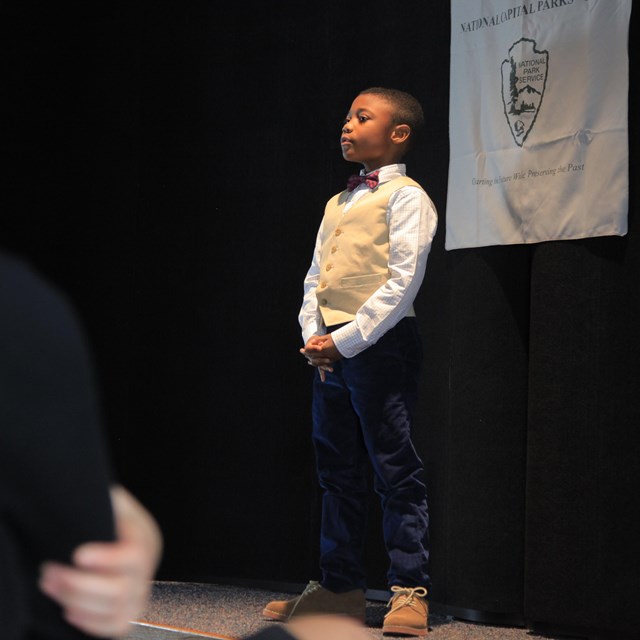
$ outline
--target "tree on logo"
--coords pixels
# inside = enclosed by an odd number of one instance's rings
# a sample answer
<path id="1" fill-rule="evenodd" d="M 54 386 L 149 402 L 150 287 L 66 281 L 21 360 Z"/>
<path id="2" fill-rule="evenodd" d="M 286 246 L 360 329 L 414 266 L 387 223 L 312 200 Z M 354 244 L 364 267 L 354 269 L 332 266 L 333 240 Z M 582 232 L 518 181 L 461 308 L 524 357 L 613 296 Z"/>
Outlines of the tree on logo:
<path id="1" fill-rule="evenodd" d="M 510 103 L 510 114 L 518 114 L 520 113 L 516 106 L 519 99 L 519 93 L 516 85 L 519 81 L 517 77 L 515 60 L 511 56 L 510 61 L 511 65 L 510 80 L 510 94 L 511 98 Z"/>

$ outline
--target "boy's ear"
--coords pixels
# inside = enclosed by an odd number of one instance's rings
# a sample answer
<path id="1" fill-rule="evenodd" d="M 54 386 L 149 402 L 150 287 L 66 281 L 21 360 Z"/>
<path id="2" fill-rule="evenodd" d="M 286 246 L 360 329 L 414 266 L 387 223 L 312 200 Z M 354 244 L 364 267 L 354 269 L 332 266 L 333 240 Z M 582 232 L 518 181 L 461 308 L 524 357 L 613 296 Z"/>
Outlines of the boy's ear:
<path id="1" fill-rule="evenodd" d="M 392 141 L 396 144 L 401 144 L 407 141 L 411 133 L 411 129 L 409 125 L 405 124 L 400 124 L 395 126 L 392 132 L 391 137 Z"/>

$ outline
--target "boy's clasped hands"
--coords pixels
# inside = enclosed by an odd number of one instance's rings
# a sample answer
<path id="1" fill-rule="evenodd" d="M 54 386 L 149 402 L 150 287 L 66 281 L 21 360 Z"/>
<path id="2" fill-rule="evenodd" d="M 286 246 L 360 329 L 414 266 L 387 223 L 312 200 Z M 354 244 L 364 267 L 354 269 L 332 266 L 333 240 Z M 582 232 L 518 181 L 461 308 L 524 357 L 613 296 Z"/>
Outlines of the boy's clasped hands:
<path id="1" fill-rule="evenodd" d="M 332 338 L 331 334 L 326 334 L 321 336 L 315 335 L 310 338 L 305 345 L 305 347 L 300 349 L 300 353 L 306 358 L 309 365 L 319 368 L 320 377 L 322 382 L 325 382 L 326 376 L 326 372 L 333 372 L 332 363 L 342 358 L 342 356 L 335 345 Z"/>

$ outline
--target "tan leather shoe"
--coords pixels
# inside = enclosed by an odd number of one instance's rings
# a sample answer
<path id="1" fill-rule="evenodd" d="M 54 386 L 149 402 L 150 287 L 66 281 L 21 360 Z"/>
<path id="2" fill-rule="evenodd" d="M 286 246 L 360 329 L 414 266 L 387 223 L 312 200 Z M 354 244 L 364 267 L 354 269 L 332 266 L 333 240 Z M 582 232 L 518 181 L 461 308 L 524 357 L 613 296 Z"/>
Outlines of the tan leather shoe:
<path id="1" fill-rule="evenodd" d="M 428 631 L 428 604 L 426 600 L 427 590 L 423 587 L 410 588 L 394 586 L 390 589 L 394 593 L 389 602 L 390 610 L 385 616 L 382 630 L 384 634 L 397 634 L 417 636 L 425 636 Z"/>
<path id="2" fill-rule="evenodd" d="M 285 622 L 288 620 L 289 616 L 300 596 L 295 596 L 297 597 L 287 600 L 275 600 L 268 603 L 263 610 L 262 615 L 267 619 Z"/>
<path id="3" fill-rule="evenodd" d="M 285 621 L 295 617 L 300 617 L 308 615 L 338 615 L 347 616 L 364 623 L 366 615 L 366 604 L 365 595 L 363 589 L 357 589 L 344 593 L 334 593 L 324 588 L 316 581 L 310 581 L 302 594 L 296 598 L 290 600 L 269 602 L 263 610 L 263 616 L 269 619 Z"/>

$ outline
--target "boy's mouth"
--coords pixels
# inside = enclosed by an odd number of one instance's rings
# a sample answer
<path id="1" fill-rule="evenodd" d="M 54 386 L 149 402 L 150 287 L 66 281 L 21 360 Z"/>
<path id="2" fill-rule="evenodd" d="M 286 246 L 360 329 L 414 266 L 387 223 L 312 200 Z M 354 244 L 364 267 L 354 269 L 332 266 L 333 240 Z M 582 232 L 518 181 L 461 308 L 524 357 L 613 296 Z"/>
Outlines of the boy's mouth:
<path id="1" fill-rule="evenodd" d="M 343 137 L 340 138 L 340 143 L 342 146 L 351 145 L 352 143 L 352 141 L 348 138 L 343 136 Z"/>

